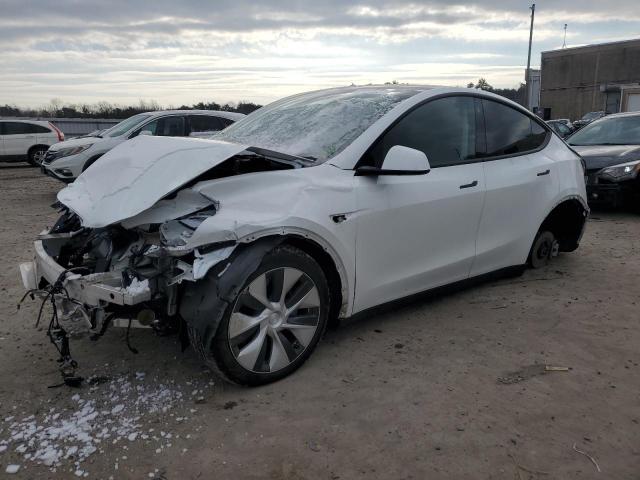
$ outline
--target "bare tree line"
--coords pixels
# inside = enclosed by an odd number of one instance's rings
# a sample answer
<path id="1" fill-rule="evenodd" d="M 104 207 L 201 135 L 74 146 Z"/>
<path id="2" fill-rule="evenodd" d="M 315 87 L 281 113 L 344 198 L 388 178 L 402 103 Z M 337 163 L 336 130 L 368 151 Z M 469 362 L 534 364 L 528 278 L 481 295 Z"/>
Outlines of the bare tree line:
<path id="1" fill-rule="evenodd" d="M 59 118 L 88 118 L 123 119 L 139 113 L 167 109 L 154 100 L 150 101 L 140 100 L 137 105 L 121 105 L 103 101 L 92 104 L 65 104 L 61 99 L 52 99 L 49 104 L 38 108 L 26 108 L 8 104 L 0 105 L 0 117 L 36 117 Z M 248 114 L 262 106 L 252 102 L 244 101 L 221 104 L 213 101 L 209 102 L 199 102 L 190 106 L 184 105 L 177 107 L 168 107 L 168 109 L 181 109 L 218 110 Z"/>
<path id="2" fill-rule="evenodd" d="M 142 100 L 136 105 L 121 105 L 104 101 L 91 104 L 83 103 L 79 104 L 73 103 L 65 104 L 61 99 L 52 99 L 49 104 L 38 108 L 26 108 L 8 104 L 0 105 L 0 117 L 35 117 L 58 118 L 90 118 L 123 119 L 139 113 L 167 109 L 154 100 L 148 101 Z M 178 109 L 219 110 L 247 114 L 261 107 L 261 105 L 249 101 L 229 102 L 222 104 L 210 100 L 210 102 L 200 102 L 190 105 L 182 105 L 178 107 L 167 107 L 171 109 Z M 492 87 L 484 78 L 480 78 L 477 83 L 470 82 L 467 87 L 493 92 L 522 104 L 524 103 L 524 95 L 525 87 L 523 83 L 516 88 L 505 88 L 501 89 Z M 386 84 L 398 84 L 397 80 Z"/>

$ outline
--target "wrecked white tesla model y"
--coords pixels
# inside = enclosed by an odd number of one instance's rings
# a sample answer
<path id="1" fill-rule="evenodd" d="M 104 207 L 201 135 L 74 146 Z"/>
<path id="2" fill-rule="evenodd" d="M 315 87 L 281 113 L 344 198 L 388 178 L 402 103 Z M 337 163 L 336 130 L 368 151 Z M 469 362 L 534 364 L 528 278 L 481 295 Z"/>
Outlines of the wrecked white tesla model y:
<path id="1" fill-rule="evenodd" d="M 341 88 L 296 95 L 276 102 L 249 115 L 211 140 L 139 137 L 114 148 L 58 195 L 61 218 L 35 241 L 35 261 L 20 265 L 24 286 L 55 305 L 48 333 L 69 366 L 68 336 L 86 332 L 98 338 L 110 324 L 167 326 L 182 325 L 205 362 L 236 383 L 255 385 L 279 379 L 298 368 L 311 354 L 331 318 L 342 318 L 411 295 L 499 271 L 521 270 L 528 263 L 538 267 L 560 251 L 572 251 L 578 247 L 588 213 L 581 159 L 539 119 L 512 102 L 488 93 L 463 89 L 387 86 Z"/>

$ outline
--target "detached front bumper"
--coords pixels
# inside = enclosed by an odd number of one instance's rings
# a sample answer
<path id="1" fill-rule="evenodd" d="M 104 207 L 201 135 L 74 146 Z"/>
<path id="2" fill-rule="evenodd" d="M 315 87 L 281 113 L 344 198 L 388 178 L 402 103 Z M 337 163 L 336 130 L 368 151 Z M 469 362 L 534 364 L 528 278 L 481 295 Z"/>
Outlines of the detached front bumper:
<path id="1" fill-rule="evenodd" d="M 69 334 L 77 335 L 91 332 L 100 328 L 105 317 L 105 309 L 111 306 L 132 306 L 151 300 L 151 291 L 147 284 L 146 288 L 129 289 L 124 287 L 121 272 L 110 272 L 82 275 L 68 271 L 56 262 L 54 258 L 50 256 L 42 240 L 36 240 L 34 244 L 35 255 L 33 261 L 20 264 L 20 271 L 24 287 L 40 297 L 44 297 L 52 293 L 47 288 L 60 281 L 63 288 L 52 294 L 58 310 L 60 323 Z"/>

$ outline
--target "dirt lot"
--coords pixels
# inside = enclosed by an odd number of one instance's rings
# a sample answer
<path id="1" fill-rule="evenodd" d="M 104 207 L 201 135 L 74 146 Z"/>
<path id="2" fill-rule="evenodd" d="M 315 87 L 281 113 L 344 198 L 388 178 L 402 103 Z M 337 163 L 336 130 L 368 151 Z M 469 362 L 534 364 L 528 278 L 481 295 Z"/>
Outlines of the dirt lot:
<path id="1" fill-rule="evenodd" d="M 202 368 L 190 349 L 182 354 L 175 338 L 159 337 L 147 330 L 135 330 L 130 337 L 137 356 L 126 348 L 123 330 L 111 329 L 97 344 L 83 338 L 71 346 L 85 376 L 94 375 L 94 383 L 80 389 L 46 388 L 60 382 L 54 351 L 42 331 L 34 327 L 38 305 L 29 302 L 17 313 L 15 305 L 22 294 L 17 263 L 31 259 L 31 239 L 57 216 L 49 206 L 61 185 L 30 168 L 0 167 L 0 243 L 2 247 L 0 326 L 0 477 L 17 478 L 162 478 L 413 479 L 436 478 L 501 479 L 640 478 L 640 336 L 637 310 L 640 263 L 640 216 L 626 213 L 594 212 L 579 251 L 559 257 L 547 269 L 526 272 L 521 278 L 506 279 L 347 324 L 330 332 L 307 364 L 290 378 L 264 388 L 246 389 L 224 385 Z M 569 371 L 543 373 L 538 365 L 569 367 Z"/>

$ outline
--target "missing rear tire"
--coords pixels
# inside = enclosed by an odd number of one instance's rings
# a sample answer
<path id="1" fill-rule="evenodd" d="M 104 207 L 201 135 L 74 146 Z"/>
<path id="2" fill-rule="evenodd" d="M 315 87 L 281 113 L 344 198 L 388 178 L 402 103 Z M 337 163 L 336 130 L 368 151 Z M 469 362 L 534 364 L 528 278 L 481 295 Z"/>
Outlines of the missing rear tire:
<path id="1" fill-rule="evenodd" d="M 529 262 L 533 269 L 541 268 L 547 265 L 551 257 L 555 254 L 557 254 L 557 243 L 555 237 L 551 231 L 540 231 L 535 239 L 530 253 Z"/>

